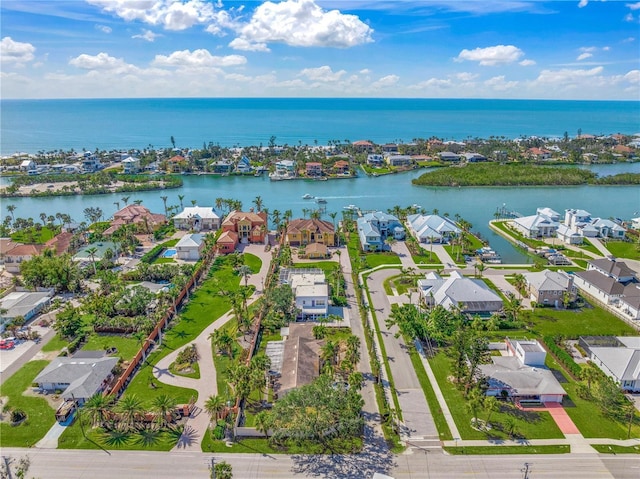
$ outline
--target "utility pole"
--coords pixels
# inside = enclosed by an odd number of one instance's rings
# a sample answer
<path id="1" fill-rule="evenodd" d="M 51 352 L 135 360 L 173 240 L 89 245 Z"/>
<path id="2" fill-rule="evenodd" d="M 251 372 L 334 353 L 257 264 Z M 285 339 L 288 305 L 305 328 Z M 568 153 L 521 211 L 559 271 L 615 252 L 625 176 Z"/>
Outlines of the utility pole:
<path id="1" fill-rule="evenodd" d="M 524 474 L 523 479 L 529 479 L 530 466 L 533 464 L 525 462 L 524 465 L 524 466 L 521 470 L 522 473 Z"/>
<path id="2" fill-rule="evenodd" d="M 210 471 L 211 471 L 210 477 L 211 479 L 215 479 L 216 478 L 215 465 L 215 457 L 212 456 L 211 459 Z"/>

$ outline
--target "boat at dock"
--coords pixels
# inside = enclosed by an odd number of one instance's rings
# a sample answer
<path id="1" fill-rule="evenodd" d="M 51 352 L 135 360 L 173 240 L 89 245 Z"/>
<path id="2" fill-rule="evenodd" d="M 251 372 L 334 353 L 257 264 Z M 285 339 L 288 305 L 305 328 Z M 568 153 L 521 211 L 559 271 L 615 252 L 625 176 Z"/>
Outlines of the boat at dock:
<path id="1" fill-rule="evenodd" d="M 501 264 L 502 260 L 501 256 L 489 247 L 483 247 L 477 250 L 476 249 L 476 254 L 479 259 L 484 263 L 493 264 Z"/>

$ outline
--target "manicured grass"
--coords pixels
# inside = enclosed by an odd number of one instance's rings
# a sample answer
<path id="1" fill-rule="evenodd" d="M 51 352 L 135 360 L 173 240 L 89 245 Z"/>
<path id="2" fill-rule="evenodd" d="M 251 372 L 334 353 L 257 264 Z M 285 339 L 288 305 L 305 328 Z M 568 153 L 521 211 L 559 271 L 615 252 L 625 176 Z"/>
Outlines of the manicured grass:
<path id="1" fill-rule="evenodd" d="M 177 262 L 172 258 L 168 258 L 162 257 L 160 256 L 153 261 L 152 264 L 174 264 Z"/>
<path id="2" fill-rule="evenodd" d="M 140 340 L 128 336 L 99 334 L 93 333 L 88 337 L 87 342 L 83 345 L 82 350 L 86 351 L 95 350 L 103 351 L 109 348 L 113 347 L 117 348 L 117 353 L 113 354 L 125 361 L 128 361 L 132 359 L 141 347 Z"/>
<path id="3" fill-rule="evenodd" d="M 528 245 L 534 248 L 542 246 L 549 246 L 545 242 L 529 238 L 526 238 L 518 232 L 506 226 L 506 222 L 511 220 L 506 220 L 504 221 L 496 221 L 491 224 L 495 227 L 511 237 Z"/>
<path id="4" fill-rule="evenodd" d="M 383 265 L 397 265 L 401 264 L 400 258 L 396 255 L 392 253 L 370 253 L 366 255 L 366 262 L 368 268 L 372 268 Z"/>
<path id="5" fill-rule="evenodd" d="M 248 266 L 251 270 L 254 275 L 259 272 L 262 266 L 262 260 L 258 256 L 248 253 L 243 253 L 244 264 Z"/>
<path id="6" fill-rule="evenodd" d="M 169 369 L 172 374 L 185 377 L 196 379 L 200 379 L 200 374 L 199 365 L 197 362 L 190 365 L 193 371 L 188 373 L 180 371 L 175 368 L 175 363 L 172 364 Z"/>
<path id="7" fill-rule="evenodd" d="M 608 250 L 617 258 L 626 258 L 631 259 L 640 260 L 640 249 L 637 242 L 608 241 L 605 245 Z"/>
<path id="8" fill-rule="evenodd" d="M 445 451 L 453 455 L 494 455 L 517 454 L 561 454 L 570 453 L 570 445 L 553 445 L 531 446 L 505 446 L 497 445 L 495 446 L 471 446 L 449 447 L 444 448 Z"/>
<path id="9" fill-rule="evenodd" d="M 580 336 L 594 335 L 637 336 L 638 332 L 633 328 L 607 311 L 597 307 L 589 307 L 573 310 L 557 310 L 551 307 L 547 308 L 540 307 L 533 311 L 524 313 L 520 318 L 525 322 L 532 333 L 542 336 L 551 335 L 561 335 L 576 338 Z"/>
<path id="10" fill-rule="evenodd" d="M 237 440 L 229 448 L 224 441 L 211 439 L 210 429 L 208 431 L 201 445 L 203 452 L 253 453 L 270 454 L 328 454 L 328 451 L 324 451 L 320 445 L 305 443 L 298 445 L 291 445 L 285 450 L 273 447 L 269 443 L 267 439 L 261 438 L 246 438 Z M 332 441 L 332 445 L 333 453 L 345 453 L 345 454 L 357 452 L 362 449 L 362 439 L 356 437 L 356 439 L 340 441 L 336 440 Z"/>
<path id="11" fill-rule="evenodd" d="M 453 440 L 453 436 L 450 430 L 446 420 L 443 414 L 436 396 L 423 365 L 419 354 L 415 347 L 410 346 L 408 350 L 414 368 L 424 393 L 441 440 Z"/>
<path id="12" fill-rule="evenodd" d="M 471 427 L 472 413 L 467 410 L 466 402 L 461 393 L 447 378 L 451 375 L 450 368 L 450 359 L 441 351 L 429 361 L 453 417 L 462 439 L 506 439 L 510 437 L 498 427 L 509 417 L 514 418 L 516 425 L 516 432 L 521 436 L 528 439 L 557 438 L 564 437 L 548 412 L 526 412 L 517 409 L 508 404 L 502 403 L 499 412 L 492 413 L 491 422 L 495 429 L 485 432 L 477 431 Z M 486 419 L 486 413 L 481 410 L 477 413 L 480 419 Z"/>
<path id="13" fill-rule="evenodd" d="M 582 245 L 578 245 L 580 248 L 595 254 L 599 256 L 602 254 L 599 249 L 594 246 L 587 238 L 583 238 L 583 242 Z"/>
<path id="14" fill-rule="evenodd" d="M 629 446 L 629 447 L 614 445 L 592 445 L 592 447 L 600 453 L 609 454 L 640 454 L 640 446 Z"/>
<path id="15" fill-rule="evenodd" d="M 31 228 L 31 235 L 29 232 L 19 231 L 11 234 L 11 239 L 16 242 L 23 243 L 34 243 L 41 244 L 51 239 L 55 236 L 55 231 L 45 226 L 38 231 L 34 228 Z"/>
<path id="16" fill-rule="evenodd" d="M 58 442 L 58 448 L 63 449 L 91 449 L 124 450 L 165 451 L 170 451 L 176 443 L 179 437 L 179 431 L 173 431 L 169 430 L 159 431 L 150 437 L 154 438 L 147 443 L 143 443 L 139 433 L 130 433 L 125 435 L 122 443 L 109 442 L 107 435 L 98 428 L 92 428 L 83 418 L 84 435 L 82 432 L 82 428 L 78 419 L 72 425 L 67 427 Z"/>
<path id="17" fill-rule="evenodd" d="M 405 275 L 398 275 L 386 279 L 383 284 L 385 291 L 388 295 L 393 295 L 392 288 L 396 289 L 397 293 L 401 295 L 407 293 L 409 289 L 415 287 L 417 277 L 413 276 Z"/>
<path id="18" fill-rule="evenodd" d="M 8 408 L 22 409 L 27 415 L 27 419 L 17 427 L 4 422 L 0 423 L 0 439 L 3 447 L 32 447 L 42 438 L 55 422 L 55 410 L 51 408 L 45 399 L 40 397 L 23 396 L 24 392 L 31 388 L 34 379 L 44 368 L 50 362 L 45 360 L 28 362 L 4 383 L 0 387 L 0 396 L 8 397 Z"/>
<path id="19" fill-rule="evenodd" d="M 442 262 L 435 252 L 426 251 L 426 253 L 417 255 L 415 254 L 412 255 L 413 262 L 419 265 L 432 265 L 435 267 L 442 267 Z"/>
<path id="20" fill-rule="evenodd" d="M 69 344 L 69 341 L 60 337 L 57 333 L 43 347 L 41 352 L 47 352 L 60 351 Z"/>

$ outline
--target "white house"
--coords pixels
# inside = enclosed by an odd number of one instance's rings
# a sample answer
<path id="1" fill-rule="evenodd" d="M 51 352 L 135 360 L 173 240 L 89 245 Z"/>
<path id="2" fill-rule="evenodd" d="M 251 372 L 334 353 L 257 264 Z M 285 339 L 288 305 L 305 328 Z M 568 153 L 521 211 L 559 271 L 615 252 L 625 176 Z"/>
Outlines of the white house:
<path id="1" fill-rule="evenodd" d="M 304 272 L 298 273 L 294 270 L 289 270 L 290 274 L 289 283 L 293 291 L 295 299 L 295 305 L 299 312 L 299 316 L 304 320 L 309 319 L 313 320 L 320 317 L 326 317 L 328 313 L 329 293 L 329 288 L 324 273 Z"/>
<path id="2" fill-rule="evenodd" d="M 640 392 L 640 337 L 580 337 L 579 343 L 588 354 L 592 362 L 608 376 L 615 380 L 618 385 L 625 391 Z"/>
<path id="3" fill-rule="evenodd" d="M 37 165 L 36 164 L 32 159 L 26 159 L 21 162 L 20 167 L 19 167 L 21 171 L 29 171 L 36 170 Z"/>
<path id="4" fill-rule="evenodd" d="M 420 243 L 446 243 L 450 238 L 458 236 L 462 231 L 453 221 L 448 218 L 437 215 L 428 215 L 415 214 L 407 216 L 407 224 L 409 230 Z"/>
<path id="5" fill-rule="evenodd" d="M 122 159 L 123 173 L 126 174 L 135 174 L 139 173 L 141 168 L 140 165 L 140 159 L 130 156 L 123 160 Z"/>
<path id="6" fill-rule="evenodd" d="M 387 213 L 379 211 L 368 213 L 357 219 L 357 227 L 362 249 L 365 251 L 375 251 L 384 249 L 385 240 L 390 236 L 397 240 L 402 240 L 405 236 L 404 229 L 397 217 Z"/>
<path id="7" fill-rule="evenodd" d="M 624 287 L 622 296 L 619 299 L 618 305 L 623 314 L 634 320 L 640 320 L 640 285 L 637 283 L 631 283 Z"/>
<path id="8" fill-rule="evenodd" d="M 563 224 L 559 224 L 556 233 L 557 238 L 564 242 L 566 244 L 570 244 L 574 245 L 583 243 L 583 237 L 580 233 L 569 227 Z"/>
<path id="9" fill-rule="evenodd" d="M 598 218 L 594 218 L 591 224 L 597 231 L 598 237 L 604 238 L 623 239 L 626 231 L 625 228 L 613 221 L 608 219 Z"/>
<path id="10" fill-rule="evenodd" d="M 485 393 L 490 396 L 504 396 L 513 398 L 522 405 L 541 403 L 561 403 L 566 392 L 550 370 L 545 367 L 546 350 L 535 340 L 515 340 L 506 338 L 507 356 L 491 356 L 492 364 L 479 365 L 481 373 L 486 377 L 488 387 Z"/>
<path id="11" fill-rule="evenodd" d="M 176 228 L 189 230 L 192 229 L 196 231 L 210 231 L 220 229 L 221 219 L 216 213 L 213 207 L 191 206 L 193 207 L 185 207 L 181 213 L 176 214 L 173 218 L 174 224 Z"/>
<path id="12" fill-rule="evenodd" d="M 523 235 L 528 238 L 532 238 L 551 237 L 555 236 L 558 226 L 557 222 L 542 214 L 528 216 L 514 219 L 512 222 L 513 227 Z"/>
<path id="13" fill-rule="evenodd" d="M 200 259 L 203 250 L 205 246 L 204 240 L 204 236 L 200 234 L 188 234 L 183 236 L 176 245 L 176 255 L 178 259 L 189 261 L 196 261 Z"/>
<path id="14" fill-rule="evenodd" d="M 621 283 L 627 283 L 635 280 L 636 276 L 636 272 L 632 269 L 624 262 L 619 261 L 607 258 L 601 258 L 588 261 L 587 271 L 595 270 L 602 274 L 610 277 Z"/>
<path id="15" fill-rule="evenodd" d="M 454 271 L 447 279 L 434 272 L 430 272 L 425 275 L 425 279 L 418 280 L 417 285 L 420 293 L 426 304 L 431 306 L 440 305 L 447 309 L 457 308 L 466 313 L 489 313 L 498 311 L 503 308 L 502 299 L 481 280 L 463 277 L 458 271 Z"/>
<path id="16" fill-rule="evenodd" d="M 246 156 L 242 156 L 240 160 L 238 160 L 238 162 L 236 166 L 236 172 L 241 173 L 248 173 L 252 171 L 253 171 L 253 167 L 251 165 L 250 160 Z"/>
<path id="17" fill-rule="evenodd" d="M 640 230 L 640 217 L 635 218 L 631 219 L 631 225 L 633 229 Z"/>
<path id="18" fill-rule="evenodd" d="M 548 207 L 540 207 L 536 209 L 536 214 L 539 214 L 545 216 L 551 220 L 555 222 L 559 222 L 560 220 L 560 213 L 556 212 L 556 211 Z"/>

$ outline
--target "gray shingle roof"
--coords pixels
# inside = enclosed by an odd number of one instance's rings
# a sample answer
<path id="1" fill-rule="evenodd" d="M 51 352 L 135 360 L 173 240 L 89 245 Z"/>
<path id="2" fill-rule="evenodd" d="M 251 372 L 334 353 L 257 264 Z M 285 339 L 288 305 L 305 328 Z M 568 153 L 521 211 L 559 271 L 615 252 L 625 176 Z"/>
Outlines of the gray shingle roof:
<path id="1" fill-rule="evenodd" d="M 63 398 L 71 400 L 72 396 L 76 399 L 86 399 L 94 395 L 100 388 L 120 359 L 114 357 L 92 358 L 79 358 L 57 357 L 34 379 L 34 382 L 39 384 L 48 383 L 70 384 L 63 393 Z"/>

